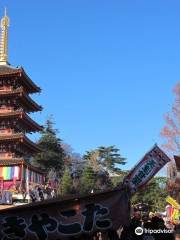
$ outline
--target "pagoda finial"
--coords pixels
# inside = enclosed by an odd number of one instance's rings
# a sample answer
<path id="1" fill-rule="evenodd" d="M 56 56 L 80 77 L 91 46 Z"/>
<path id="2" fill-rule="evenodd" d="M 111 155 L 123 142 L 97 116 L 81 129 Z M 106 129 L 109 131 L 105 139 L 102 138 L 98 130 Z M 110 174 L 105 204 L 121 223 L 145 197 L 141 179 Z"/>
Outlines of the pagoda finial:
<path id="1" fill-rule="evenodd" d="M 10 20 L 9 19 L 7 15 L 7 11 L 5 7 L 4 13 L 4 17 L 2 18 L 0 22 L 1 26 L 1 31 L 0 48 L 0 65 L 7 65 L 8 63 L 8 29 Z"/>

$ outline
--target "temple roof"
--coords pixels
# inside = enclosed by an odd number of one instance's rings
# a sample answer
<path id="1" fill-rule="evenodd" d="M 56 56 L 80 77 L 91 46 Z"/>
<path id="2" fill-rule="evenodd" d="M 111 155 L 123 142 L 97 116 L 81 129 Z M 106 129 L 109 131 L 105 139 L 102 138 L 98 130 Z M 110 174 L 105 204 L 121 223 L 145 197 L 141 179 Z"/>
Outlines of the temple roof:
<path id="1" fill-rule="evenodd" d="M 26 106 L 27 109 L 32 112 L 37 111 L 41 111 L 42 109 L 43 108 L 34 101 L 24 92 L 22 88 L 18 88 L 20 89 L 12 90 L 8 90 L 0 91 L 0 98 L 9 97 L 13 97 L 18 96 Z"/>
<path id="2" fill-rule="evenodd" d="M 34 153 L 38 153 L 42 151 L 43 150 L 38 147 L 38 146 L 22 133 L 18 133 L 14 134 L 10 134 L 4 135 L 6 134 L 0 135 L 0 142 L 13 142 L 20 143 L 25 146 L 30 150 L 34 152 Z"/>
<path id="3" fill-rule="evenodd" d="M 29 130 L 30 131 L 34 132 L 37 131 L 42 131 L 43 129 L 43 127 L 38 124 L 25 113 L 26 112 L 20 111 L 14 111 L 12 112 L 8 112 L 0 113 L 0 120 L 5 119 L 15 118 L 19 118 L 22 122 L 23 123 L 24 123 Z"/>
<path id="4" fill-rule="evenodd" d="M 14 67 L 10 65 L 0 65 L 0 75 L 10 74 L 17 73 L 20 71 L 20 67 Z"/>
<path id="5" fill-rule="evenodd" d="M 26 73 L 22 67 L 14 67 L 10 65 L 0 65 L 0 79 L 1 77 L 14 76 L 18 76 L 21 83 L 26 89 L 27 92 L 29 93 L 33 93 L 40 92 L 41 90 L 29 77 Z"/>
<path id="6" fill-rule="evenodd" d="M 0 166 L 11 166 L 18 165 L 22 165 L 22 164 L 29 167 L 29 169 L 30 169 L 39 173 L 44 174 L 46 174 L 41 170 L 40 170 L 37 168 L 33 166 L 28 162 L 24 159 L 22 158 L 18 158 L 6 159 L 2 159 L 1 157 L 0 162 Z"/>

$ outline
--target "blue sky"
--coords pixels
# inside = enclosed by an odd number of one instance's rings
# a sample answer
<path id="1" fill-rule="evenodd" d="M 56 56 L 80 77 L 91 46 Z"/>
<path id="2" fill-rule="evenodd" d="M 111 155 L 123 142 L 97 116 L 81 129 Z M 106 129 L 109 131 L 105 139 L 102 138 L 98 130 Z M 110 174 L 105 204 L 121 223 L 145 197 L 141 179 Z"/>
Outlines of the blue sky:
<path id="1" fill-rule="evenodd" d="M 28 1 L 18 0 L 8 1 L 0 0 L 0 13 L 3 14 L 3 9 L 6 5 L 11 21 L 9 33 L 9 61 L 13 66 L 22 65 L 28 74 L 42 89 L 41 95 L 33 96 L 44 108 L 42 113 L 31 114 L 35 120 L 43 124 L 49 115 L 53 114 L 61 138 L 73 147 L 75 151 L 82 154 L 87 150 L 95 148 L 101 145 L 115 145 L 121 150 L 121 154 L 128 159 L 125 169 L 131 168 L 155 142 L 161 144 L 160 131 L 164 123 L 163 115 L 170 110 L 173 100 L 172 89 L 176 82 L 180 81 L 180 1 L 141 1 L 77 0 Z"/>

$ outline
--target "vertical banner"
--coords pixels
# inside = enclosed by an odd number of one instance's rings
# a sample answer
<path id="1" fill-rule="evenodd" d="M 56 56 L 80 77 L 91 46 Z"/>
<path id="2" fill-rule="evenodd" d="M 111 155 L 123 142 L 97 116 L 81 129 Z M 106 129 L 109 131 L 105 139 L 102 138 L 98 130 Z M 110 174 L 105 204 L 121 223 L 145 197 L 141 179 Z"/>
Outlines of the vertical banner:
<path id="1" fill-rule="evenodd" d="M 124 183 L 127 184 L 129 184 L 130 187 L 132 192 L 136 192 L 136 191 L 144 186 L 160 169 L 165 166 L 166 163 L 170 161 L 170 159 L 156 144 L 142 159 L 142 160 L 138 162 L 135 166 L 124 179 Z"/>

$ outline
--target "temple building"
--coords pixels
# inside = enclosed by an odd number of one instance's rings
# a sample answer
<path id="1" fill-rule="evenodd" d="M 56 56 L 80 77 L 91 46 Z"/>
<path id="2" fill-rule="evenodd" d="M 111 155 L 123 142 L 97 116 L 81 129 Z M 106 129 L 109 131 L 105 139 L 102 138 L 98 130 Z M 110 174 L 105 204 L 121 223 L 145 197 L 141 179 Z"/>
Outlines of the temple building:
<path id="1" fill-rule="evenodd" d="M 28 76 L 22 67 L 13 67 L 8 62 L 8 35 L 9 19 L 5 10 L 5 14 L 1 21 L 0 58 L 0 189 L 8 190 L 17 185 L 24 190 L 31 184 L 44 184 L 44 174 L 29 163 L 29 159 L 35 154 L 39 153 L 41 150 L 37 145 L 26 136 L 27 133 L 31 133 L 41 131 L 42 127 L 29 117 L 28 113 L 40 111 L 43 108 L 31 99 L 30 94 L 35 93 L 39 93 L 41 90 Z"/>

